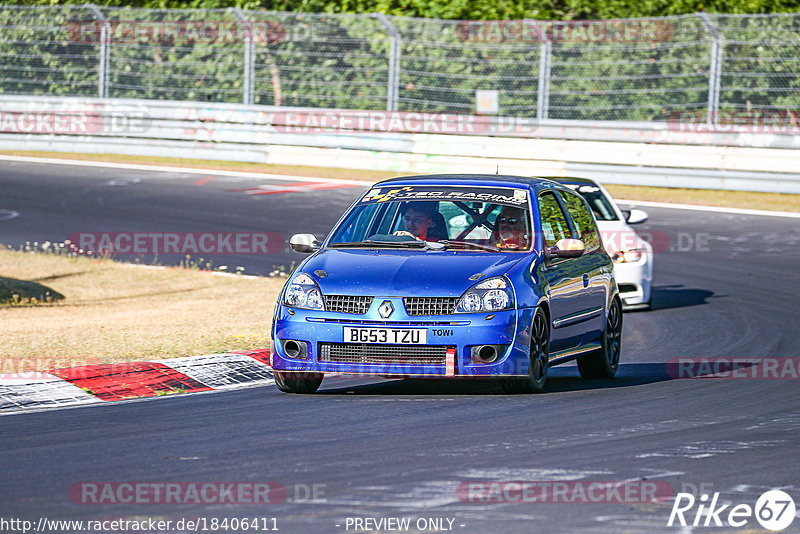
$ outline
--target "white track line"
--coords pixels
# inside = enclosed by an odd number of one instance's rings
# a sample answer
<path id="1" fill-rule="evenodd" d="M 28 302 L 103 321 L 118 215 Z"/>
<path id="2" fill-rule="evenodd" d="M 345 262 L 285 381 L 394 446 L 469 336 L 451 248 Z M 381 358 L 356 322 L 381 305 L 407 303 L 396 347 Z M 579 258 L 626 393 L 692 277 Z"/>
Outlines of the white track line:
<path id="1" fill-rule="evenodd" d="M 32 372 L 34 373 L 24 373 L 0 375 L 0 415 L 25 410 L 39 408 L 58 408 L 76 405 L 103 403 L 100 399 L 57 376 L 47 373 Z"/>
<path id="2" fill-rule="evenodd" d="M 18 217 L 19 213 L 15 211 L 11 210 L 0 209 L 0 221 L 9 220 Z"/>
<path id="3" fill-rule="evenodd" d="M 307 176 L 295 176 L 235 171 L 226 171 L 185 167 L 180 167 L 104 162 L 18 156 L 0 155 L 0 161 L 14 161 L 28 163 L 37 163 L 108 168 L 175 173 L 194 174 L 218 176 L 229 176 L 260 180 L 264 179 L 286 181 L 309 181 L 348 185 L 358 185 L 368 189 L 374 182 L 369 181 L 336 179 Z"/>
<path id="4" fill-rule="evenodd" d="M 720 207 L 699 205 L 679 204 L 643 201 L 624 199 L 615 199 L 618 203 L 622 203 L 630 205 L 636 205 L 656 207 L 662 208 L 712 212 L 734 214 L 750 215 L 793 218 L 800 218 L 800 213 L 791 212 L 773 211 L 760 210 L 725 207 Z"/>
<path id="5" fill-rule="evenodd" d="M 246 279 L 251 279 L 274 278 L 270 276 L 252 275 L 241 274 L 232 272 L 203 269 L 199 269 L 195 272 L 200 272 L 220 276 L 225 276 Z M 190 268 L 183 268 L 175 266 L 159 265 L 153 265 L 133 263 L 119 262 L 123 265 L 133 268 L 139 268 L 161 270 L 175 269 L 194 270 Z"/>
<path id="6" fill-rule="evenodd" d="M 184 167 L 176 167 L 149 165 L 126 164 L 107 162 L 86 161 L 18 156 L 0 155 L 0 161 L 13 161 L 33 163 L 113 168 L 122 169 L 161 172 L 195 174 L 219 176 L 230 176 L 261 180 L 265 179 L 285 181 L 311 181 L 363 186 L 366 190 L 374 182 L 355 180 L 347 180 L 306 176 L 293 176 L 244 172 L 238 171 L 225 171 Z M 679 204 L 621 199 L 615 199 L 620 203 L 674 209 L 736 214 L 794 218 L 800 218 L 800 213 L 720 207 L 697 205 Z"/>
<path id="7" fill-rule="evenodd" d="M 274 384 L 272 369 L 266 364 L 250 356 L 230 353 L 215 354 L 158 360 L 154 363 L 161 363 L 215 390 L 248 386 L 257 386 Z"/>
<path id="8" fill-rule="evenodd" d="M 59 377 L 48 373 L 33 373 L 0 374 L 0 416 L 85 406 L 114 405 L 116 401 L 104 401 Z M 148 363 L 161 363 L 174 370 L 184 374 L 211 388 L 211 391 L 198 391 L 190 393 L 193 395 L 237 388 L 273 385 L 274 381 L 271 368 L 266 364 L 248 355 L 228 353 L 216 354 L 157 360 Z M 132 399 L 126 402 L 147 400 L 161 398 L 157 396 Z"/>

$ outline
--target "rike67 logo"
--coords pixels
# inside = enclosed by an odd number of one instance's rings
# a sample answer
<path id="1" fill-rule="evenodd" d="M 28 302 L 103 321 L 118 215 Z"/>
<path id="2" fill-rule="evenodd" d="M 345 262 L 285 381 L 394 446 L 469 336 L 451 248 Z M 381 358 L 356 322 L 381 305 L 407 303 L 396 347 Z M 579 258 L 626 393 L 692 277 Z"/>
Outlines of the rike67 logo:
<path id="1" fill-rule="evenodd" d="M 785 492 L 778 490 L 771 490 L 762 494 L 753 507 L 749 504 L 719 504 L 719 492 L 714 493 L 710 500 L 708 494 L 703 494 L 697 499 L 692 493 L 677 493 L 668 522 L 668 526 L 717 527 L 744 527 L 754 518 L 765 529 L 772 531 L 781 531 L 789 527 L 795 518 L 796 510 L 794 500 Z"/>

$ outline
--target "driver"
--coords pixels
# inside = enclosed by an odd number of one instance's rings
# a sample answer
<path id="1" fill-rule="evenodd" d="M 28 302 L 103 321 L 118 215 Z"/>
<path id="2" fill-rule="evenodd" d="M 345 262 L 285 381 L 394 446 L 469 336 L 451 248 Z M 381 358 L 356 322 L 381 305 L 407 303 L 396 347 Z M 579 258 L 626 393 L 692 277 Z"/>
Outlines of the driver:
<path id="1" fill-rule="evenodd" d="M 400 208 L 404 230 L 395 231 L 393 235 L 412 237 L 419 240 L 430 241 L 439 241 L 435 238 L 430 236 L 429 232 L 433 224 L 433 218 L 437 211 L 435 202 L 417 201 L 410 201 L 402 204 Z"/>
<path id="2" fill-rule="evenodd" d="M 497 218 L 494 233 L 493 235 L 496 247 L 507 249 L 525 249 L 528 245 L 529 236 L 527 230 L 525 210 L 516 207 L 508 206 L 503 206 L 500 213 Z"/>

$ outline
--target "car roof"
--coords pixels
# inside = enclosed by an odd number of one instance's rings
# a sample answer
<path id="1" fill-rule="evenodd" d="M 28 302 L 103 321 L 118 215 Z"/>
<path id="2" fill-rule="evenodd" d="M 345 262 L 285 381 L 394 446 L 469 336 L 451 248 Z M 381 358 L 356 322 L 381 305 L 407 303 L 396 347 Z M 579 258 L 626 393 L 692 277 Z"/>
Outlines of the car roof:
<path id="1" fill-rule="evenodd" d="M 571 177 L 547 177 L 547 179 L 557 182 L 561 184 L 576 184 L 599 185 L 593 180 L 585 178 Z"/>
<path id="2" fill-rule="evenodd" d="M 549 178 L 491 174 L 431 174 L 429 175 L 417 175 L 397 177 L 381 181 L 374 186 L 380 186 L 414 182 L 423 185 L 440 185 L 446 183 L 454 185 L 475 185 L 509 187 L 518 187 L 522 188 L 531 187 L 539 188 L 558 185 L 553 180 Z"/>

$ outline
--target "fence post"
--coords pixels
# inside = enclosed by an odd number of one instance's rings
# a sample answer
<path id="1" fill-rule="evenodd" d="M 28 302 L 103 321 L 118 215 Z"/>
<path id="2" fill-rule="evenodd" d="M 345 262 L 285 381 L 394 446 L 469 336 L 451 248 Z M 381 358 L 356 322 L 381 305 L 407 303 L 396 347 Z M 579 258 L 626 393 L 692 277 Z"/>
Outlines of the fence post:
<path id="1" fill-rule="evenodd" d="M 253 104 L 254 83 L 255 59 L 255 39 L 253 33 L 253 28 L 244 12 L 238 7 L 231 8 L 238 22 L 243 23 L 246 30 L 247 39 L 244 44 L 243 75 L 243 104 L 248 105 Z M 236 33 L 241 36 L 241 31 Z"/>
<path id="2" fill-rule="evenodd" d="M 83 6 L 90 11 L 96 20 L 103 23 L 101 31 L 99 54 L 98 78 L 98 98 L 108 98 L 108 76 L 110 57 L 110 49 L 111 29 L 108 21 L 97 6 L 92 3 L 88 3 Z"/>
<path id="3" fill-rule="evenodd" d="M 540 46 L 540 53 L 539 72 L 537 96 L 537 119 L 542 120 L 548 118 L 551 69 L 552 43 L 548 40 L 544 40 Z"/>
<path id="4" fill-rule="evenodd" d="M 400 77 L 400 68 L 401 46 L 402 38 L 400 33 L 384 14 L 380 13 L 374 13 L 371 15 L 379 21 L 379 22 L 390 35 L 390 46 L 389 65 L 387 95 L 387 111 L 397 111 L 398 105 L 398 88 Z"/>
<path id="5" fill-rule="evenodd" d="M 720 89 L 722 69 L 724 41 L 724 36 L 717 26 L 712 20 L 708 13 L 702 12 L 696 14 L 700 19 L 702 23 L 713 39 L 711 52 L 708 96 L 707 115 L 707 124 L 718 124 L 719 116 Z"/>

